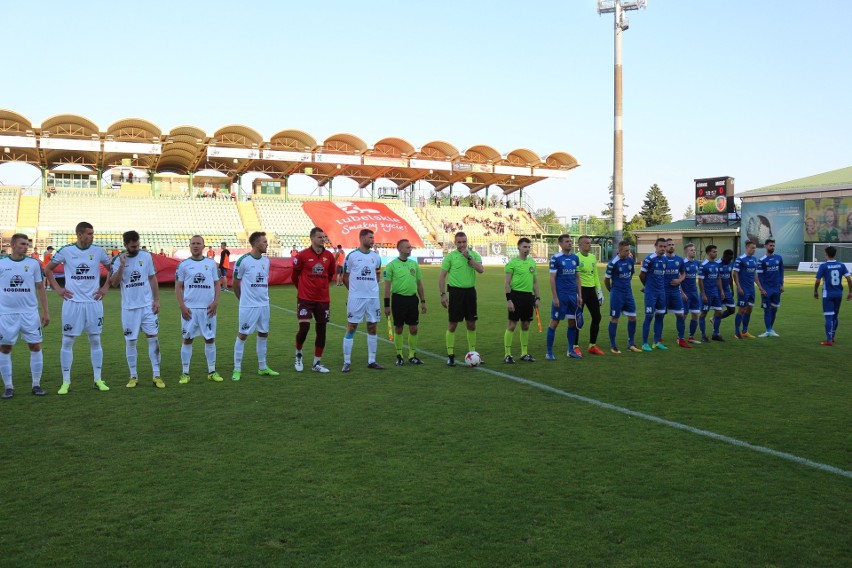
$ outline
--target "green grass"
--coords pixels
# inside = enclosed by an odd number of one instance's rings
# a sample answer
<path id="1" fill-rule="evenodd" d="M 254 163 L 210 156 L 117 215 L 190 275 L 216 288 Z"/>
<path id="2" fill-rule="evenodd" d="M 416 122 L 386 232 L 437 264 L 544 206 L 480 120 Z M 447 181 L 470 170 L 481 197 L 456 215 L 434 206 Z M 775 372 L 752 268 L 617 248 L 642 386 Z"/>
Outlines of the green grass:
<path id="1" fill-rule="evenodd" d="M 357 336 L 351 375 L 341 375 L 341 327 L 331 327 L 325 360 L 331 375 L 292 372 L 295 319 L 291 311 L 274 310 L 268 362 L 283 375 L 276 379 L 255 377 L 254 339 L 248 340 L 241 383 L 229 381 L 236 324 L 236 299 L 225 295 L 219 315 L 218 365 L 224 384 L 206 382 L 202 343 L 195 342 L 191 384 L 179 385 L 179 316 L 171 287 L 162 290 L 161 342 L 166 390 L 152 389 L 146 347 L 139 348 L 140 387 L 129 390 L 117 292 L 106 297 L 105 376 L 111 392 L 92 391 L 87 341 L 77 340 L 71 394 L 58 397 L 59 298 L 51 294 L 53 323 L 46 329 L 44 385 L 50 394 L 42 399 L 29 395 L 28 350 L 20 342 L 13 353 L 17 395 L 0 405 L 2 433 L 0 565 L 195 566 L 838 566 L 850 563 L 850 479 L 553 394 L 494 374 L 493 370 L 848 470 L 852 469 L 848 323 L 841 320 L 840 343 L 831 349 L 818 346 L 823 334 L 821 304 L 812 298 L 812 275 L 790 275 L 776 327 L 782 338 L 706 345 L 690 349 L 544 362 L 545 334 L 530 334 L 535 364 L 502 365 L 502 341 L 505 319 L 501 269 L 494 267 L 480 280 L 479 350 L 488 363 L 486 369 L 447 368 L 443 362 L 446 313 L 437 302 L 437 270 L 424 269 L 430 311 L 421 321 L 420 347 L 429 354 L 423 367 L 392 368 L 393 348 L 383 340 L 378 351 L 386 372 L 367 371 L 365 337 Z M 272 303 L 289 310 L 296 304 L 292 287 L 272 289 Z M 332 287 L 332 319 L 344 323 L 345 290 Z M 564 323 L 558 333 L 556 352 L 565 354 Z M 673 345 L 674 319 L 667 316 L 665 336 Z M 757 308 L 751 330 L 762 331 L 762 313 Z M 465 352 L 465 333 L 458 332 L 455 350 Z M 618 334 L 624 347 L 627 323 L 623 317 Z M 730 337 L 734 320 L 723 321 L 723 333 Z M 607 347 L 605 318 L 598 344 Z"/>

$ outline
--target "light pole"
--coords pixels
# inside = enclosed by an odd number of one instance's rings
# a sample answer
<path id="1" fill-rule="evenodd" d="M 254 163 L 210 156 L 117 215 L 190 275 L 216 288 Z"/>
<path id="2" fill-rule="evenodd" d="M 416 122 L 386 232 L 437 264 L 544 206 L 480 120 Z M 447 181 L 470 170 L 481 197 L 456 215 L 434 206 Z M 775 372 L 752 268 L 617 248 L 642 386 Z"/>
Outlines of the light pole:
<path id="1" fill-rule="evenodd" d="M 629 22 L 623 11 L 638 10 L 647 6 L 647 0 L 598 0 L 598 14 L 614 13 L 614 140 L 613 173 L 613 223 L 614 243 L 618 243 L 623 238 L 623 204 L 624 200 L 623 185 L 623 120 L 622 97 L 622 34 L 629 28 Z"/>

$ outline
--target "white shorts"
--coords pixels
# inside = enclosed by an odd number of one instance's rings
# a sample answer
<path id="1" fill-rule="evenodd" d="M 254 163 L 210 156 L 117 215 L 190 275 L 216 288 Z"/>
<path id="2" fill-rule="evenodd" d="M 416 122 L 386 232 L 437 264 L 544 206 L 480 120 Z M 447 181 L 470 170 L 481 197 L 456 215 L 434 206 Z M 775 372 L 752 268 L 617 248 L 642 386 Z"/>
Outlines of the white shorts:
<path id="1" fill-rule="evenodd" d="M 184 320 L 181 316 L 182 332 L 183 339 L 193 339 L 199 336 L 203 336 L 205 340 L 214 339 L 216 334 L 216 327 L 217 319 L 215 315 L 211 317 L 207 315 L 207 308 L 190 308 L 192 315 L 190 321 Z"/>
<path id="2" fill-rule="evenodd" d="M 124 336 L 126 341 L 137 340 L 140 328 L 146 336 L 156 336 L 158 333 L 158 316 L 154 314 L 151 305 L 137 308 L 122 309 L 122 324 Z"/>
<path id="3" fill-rule="evenodd" d="M 37 311 L 31 311 L 33 312 L 5 314 L 0 315 L 0 345 L 15 345 L 19 334 L 26 343 L 31 344 L 42 343 L 42 334 L 40 318 Z"/>
<path id="4" fill-rule="evenodd" d="M 373 298 L 349 298 L 347 302 L 347 322 L 355 324 L 360 323 L 366 315 L 367 323 L 375 323 L 381 320 L 381 311 L 378 297 Z"/>
<path id="5" fill-rule="evenodd" d="M 62 306 L 62 334 L 66 336 L 76 337 L 85 332 L 87 334 L 101 334 L 103 326 L 103 305 L 101 301 L 84 303 L 65 300 Z"/>
<path id="6" fill-rule="evenodd" d="M 239 307 L 239 324 L 238 333 L 246 335 L 256 332 L 261 333 L 268 333 L 270 324 L 270 306 L 265 306 L 261 307 Z"/>

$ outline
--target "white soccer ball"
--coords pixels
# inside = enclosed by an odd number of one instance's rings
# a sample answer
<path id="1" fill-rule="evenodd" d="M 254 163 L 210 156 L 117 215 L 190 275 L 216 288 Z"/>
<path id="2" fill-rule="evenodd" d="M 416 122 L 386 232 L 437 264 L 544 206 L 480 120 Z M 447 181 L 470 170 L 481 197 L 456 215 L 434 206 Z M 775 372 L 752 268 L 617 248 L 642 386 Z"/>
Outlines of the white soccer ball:
<path id="1" fill-rule="evenodd" d="M 481 358 L 478 352 L 472 351 L 466 354 L 464 359 L 465 363 L 468 367 L 475 367 L 479 365 L 481 361 Z"/>

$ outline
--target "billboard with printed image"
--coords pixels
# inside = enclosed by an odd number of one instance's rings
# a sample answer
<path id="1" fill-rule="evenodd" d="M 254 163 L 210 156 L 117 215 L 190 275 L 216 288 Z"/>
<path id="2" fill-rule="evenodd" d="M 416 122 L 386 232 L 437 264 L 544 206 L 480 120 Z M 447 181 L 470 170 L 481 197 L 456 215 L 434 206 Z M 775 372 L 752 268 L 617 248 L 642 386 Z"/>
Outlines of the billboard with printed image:
<path id="1" fill-rule="evenodd" d="M 804 228 L 803 233 L 805 242 L 835 243 L 844 242 L 852 242 L 852 196 L 843 198 L 833 198 L 809 199 L 804 201 Z"/>
<path id="2" fill-rule="evenodd" d="M 755 254 L 758 258 L 764 254 L 764 244 L 767 239 L 771 238 L 776 241 L 776 253 L 783 257 L 785 265 L 796 265 L 803 260 L 803 252 L 802 233 L 804 229 L 804 202 L 800 200 L 791 200 L 787 201 L 759 202 L 743 202 L 741 214 L 742 219 L 741 232 L 741 254 L 745 249 L 745 241 L 749 240 L 758 244 Z"/>

